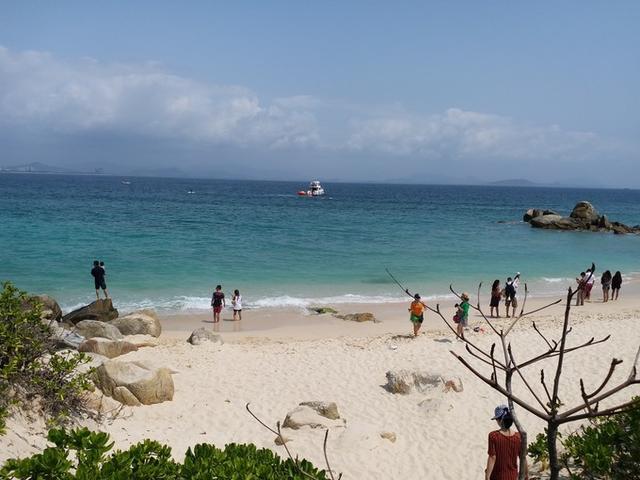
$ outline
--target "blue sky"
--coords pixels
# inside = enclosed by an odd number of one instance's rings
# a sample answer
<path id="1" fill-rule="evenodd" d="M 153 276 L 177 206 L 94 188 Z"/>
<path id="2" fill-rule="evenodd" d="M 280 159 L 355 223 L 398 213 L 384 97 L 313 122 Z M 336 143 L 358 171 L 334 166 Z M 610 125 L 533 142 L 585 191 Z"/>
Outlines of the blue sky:
<path id="1" fill-rule="evenodd" d="M 535 180 L 640 187 L 640 93 L 640 2 L 631 1 L 607 2 L 149 2 L 4 2 L 0 3 L 0 146 L 4 152 L 0 166 L 36 161 L 75 168 L 103 165 L 108 171 L 130 173 L 175 168 L 192 175 L 250 178 L 305 178 L 309 176 L 345 180 L 367 180 L 482 181 L 523 177 Z"/>

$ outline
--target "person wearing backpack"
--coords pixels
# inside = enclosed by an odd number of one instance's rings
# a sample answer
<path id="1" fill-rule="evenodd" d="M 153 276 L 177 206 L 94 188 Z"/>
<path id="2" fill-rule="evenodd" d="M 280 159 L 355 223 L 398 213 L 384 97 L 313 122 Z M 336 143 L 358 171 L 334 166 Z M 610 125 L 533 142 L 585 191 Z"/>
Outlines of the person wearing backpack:
<path id="1" fill-rule="evenodd" d="M 506 282 L 504 291 L 505 295 L 506 317 L 509 318 L 509 308 L 512 307 L 512 317 L 514 317 L 516 312 L 517 305 L 516 292 L 516 288 L 512 278 L 508 277 Z"/>

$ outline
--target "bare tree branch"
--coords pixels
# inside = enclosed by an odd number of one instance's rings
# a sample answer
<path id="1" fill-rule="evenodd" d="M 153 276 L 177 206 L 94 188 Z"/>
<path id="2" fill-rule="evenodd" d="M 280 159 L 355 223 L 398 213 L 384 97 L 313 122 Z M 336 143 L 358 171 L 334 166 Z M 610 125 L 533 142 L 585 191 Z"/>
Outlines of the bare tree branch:
<path id="1" fill-rule="evenodd" d="M 440 310 L 439 304 L 437 304 L 435 309 L 427 306 L 427 309 L 437 314 L 454 334 L 458 338 L 463 341 L 469 346 L 479 353 L 484 356 L 491 362 L 491 355 L 486 352 L 477 346 L 471 341 L 466 337 L 462 337 L 458 335 L 455 329 L 443 315 Z M 500 362 L 496 360 L 496 364 L 503 370 L 506 370 L 506 366 Z"/>
<path id="2" fill-rule="evenodd" d="M 553 348 L 550 342 L 547 339 L 541 332 L 538 328 L 535 322 L 536 321 L 532 322 L 533 329 L 539 334 L 542 339 L 543 339 L 550 349 L 555 349 L 555 345 Z"/>
<path id="3" fill-rule="evenodd" d="M 525 293 L 521 307 L 521 310 L 519 315 L 518 318 L 521 318 L 523 315 L 524 310 L 526 303 L 528 295 L 528 287 L 526 283 L 525 284 Z"/>
<path id="4" fill-rule="evenodd" d="M 472 308 L 480 313 L 483 318 L 494 332 L 495 334 L 500 336 L 501 334 L 489 319 L 488 319 L 479 306 L 474 306 L 470 304 L 469 304 L 471 308 Z M 460 295 L 453 289 L 452 285 L 450 285 L 450 291 L 457 297 L 461 300 L 462 300 Z"/>
<path id="5" fill-rule="evenodd" d="M 261 425 L 268 430 L 276 435 L 280 439 L 289 459 L 293 462 L 300 474 L 311 480 L 317 480 L 317 478 L 303 471 L 300 465 L 298 458 L 294 458 L 291 453 L 286 444 L 287 443 L 281 433 L 281 428 L 279 420 L 276 424 L 277 430 L 275 430 L 265 423 L 253 413 L 249 407 L 250 403 L 246 403 L 245 407 L 249 414 Z M 327 429 L 324 442 L 324 451 L 327 468 L 332 480 L 335 480 L 331 471 L 326 453 L 326 445 L 328 433 Z"/>
<path id="6" fill-rule="evenodd" d="M 591 413 L 587 412 L 583 414 L 575 415 L 558 420 L 558 424 L 562 424 L 585 419 L 588 418 L 593 418 L 629 412 L 637 408 L 638 403 L 637 400 L 631 400 L 620 405 L 603 410 Z"/>
<path id="7" fill-rule="evenodd" d="M 617 365 L 622 363 L 624 361 L 613 358 L 611 362 L 610 368 L 605 378 L 600 386 L 595 391 L 590 394 L 585 394 L 588 399 L 596 395 L 604 388 L 611 378 L 614 372 Z M 582 378 L 581 381 L 582 384 Z"/>
<path id="8" fill-rule="evenodd" d="M 547 414 L 550 413 L 547 407 L 540 399 L 534 390 L 527 381 L 518 367 L 513 355 L 510 343 L 507 348 L 508 353 L 513 367 L 525 385 L 536 400 Z"/>
<path id="9" fill-rule="evenodd" d="M 540 374 L 540 381 L 543 387 L 548 399 L 549 405 L 551 404 L 551 396 L 545 381 L 544 373 L 544 369 L 541 369 Z"/>
<path id="10" fill-rule="evenodd" d="M 480 379 L 496 390 L 501 393 L 506 397 L 512 400 L 526 410 L 544 420 L 549 420 L 550 416 L 543 412 L 531 406 L 527 403 L 506 390 L 505 388 L 483 375 L 470 365 L 464 358 L 452 351 L 449 352 L 455 357 L 469 370 Z"/>

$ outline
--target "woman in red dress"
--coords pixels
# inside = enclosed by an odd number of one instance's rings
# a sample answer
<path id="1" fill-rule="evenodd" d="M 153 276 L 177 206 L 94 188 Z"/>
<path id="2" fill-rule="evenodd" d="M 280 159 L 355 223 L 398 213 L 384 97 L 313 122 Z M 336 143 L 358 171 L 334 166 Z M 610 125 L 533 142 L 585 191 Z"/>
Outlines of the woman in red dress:
<path id="1" fill-rule="evenodd" d="M 488 440 L 488 455 L 487 466 L 485 472 L 485 480 L 517 480 L 518 476 L 518 461 L 521 450 L 521 438 L 519 432 L 510 430 L 514 420 L 508 407 L 504 405 L 500 405 L 495 408 L 493 420 L 496 420 L 500 429 L 489 433 Z M 528 465 L 524 464 L 525 472 Z"/>

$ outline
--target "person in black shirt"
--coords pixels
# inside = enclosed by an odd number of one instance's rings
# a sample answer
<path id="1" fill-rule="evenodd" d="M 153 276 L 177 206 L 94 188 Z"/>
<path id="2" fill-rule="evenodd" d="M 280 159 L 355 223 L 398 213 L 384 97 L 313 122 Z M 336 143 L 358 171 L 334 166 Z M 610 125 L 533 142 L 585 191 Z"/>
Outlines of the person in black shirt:
<path id="1" fill-rule="evenodd" d="M 222 309 L 225 305 L 225 296 L 221 289 L 221 285 L 217 285 L 215 290 L 212 296 L 211 305 L 213 308 L 213 322 L 217 324 L 220 320 L 220 314 Z"/>
<path id="2" fill-rule="evenodd" d="M 105 298 L 109 298 L 105 278 L 105 271 L 103 267 L 101 267 L 99 261 L 95 260 L 93 263 L 93 267 L 90 274 L 94 277 L 94 285 L 95 287 L 97 300 L 100 300 L 99 294 L 99 290 L 102 289 L 105 296 Z"/>

